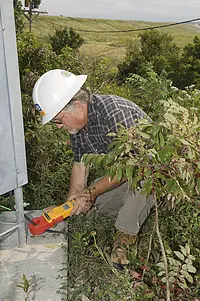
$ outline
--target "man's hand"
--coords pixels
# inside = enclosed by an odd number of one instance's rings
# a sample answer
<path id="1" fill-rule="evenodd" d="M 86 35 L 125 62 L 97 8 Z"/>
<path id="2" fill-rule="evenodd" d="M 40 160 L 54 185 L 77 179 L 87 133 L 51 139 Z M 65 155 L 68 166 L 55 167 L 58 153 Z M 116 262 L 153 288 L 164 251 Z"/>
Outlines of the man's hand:
<path id="1" fill-rule="evenodd" d="M 55 205 L 53 205 L 48 207 L 47 207 L 42 210 L 43 214 L 44 213 L 48 212 L 52 210 L 57 206 Z"/>
<path id="2" fill-rule="evenodd" d="M 92 206 L 96 198 L 96 196 L 93 196 L 91 190 L 89 189 L 85 189 L 85 190 L 80 193 L 79 193 L 75 195 L 71 196 L 69 200 L 75 200 L 75 204 L 71 212 L 70 216 L 75 215 L 79 215 L 79 214 L 88 212 Z"/>

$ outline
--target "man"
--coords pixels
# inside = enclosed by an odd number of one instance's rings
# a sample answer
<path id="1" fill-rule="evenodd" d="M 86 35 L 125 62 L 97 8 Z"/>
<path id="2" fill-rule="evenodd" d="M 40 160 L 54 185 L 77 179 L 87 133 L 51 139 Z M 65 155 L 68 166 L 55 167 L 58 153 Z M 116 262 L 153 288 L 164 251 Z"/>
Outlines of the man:
<path id="1" fill-rule="evenodd" d="M 134 126 L 139 119 L 148 118 L 146 114 L 134 103 L 117 96 L 107 95 L 91 95 L 86 91 L 80 89 L 88 76 L 82 75 L 77 76 L 64 70 L 51 70 L 41 76 L 34 86 L 33 95 L 33 99 L 42 116 L 42 123 L 44 124 L 51 120 L 55 123 L 58 128 L 64 128 L 69 132 L 74 156 L 74 163 L 72 168 L 70 184 L 67 199 L 75 199 L 76 203 L 72 211 L 71 215 L 76 215 L 88 212 L 94 204 L 100 211 L 116 217 L 115 225 L 118 231 L 116 237 L 111 256 L 113 262 L 116 267 L 121 267 L 128 264 L 126 251 L 129 246 L 136 243 L 138 231 L 145 220 L 153 203 L 152 198 L 147 199 L 137 191 L 134 193 L 129 192 L 127 182 L 122 181 L 118 182 L 117 177 L 110 181 L 108 175 L 99 179 L 89 187 L 87 187 L 87 177 L 89 170 L 81 161 L 83 154 L 93 153 L 95 154 L 108 152 L 108 146 L 113 138 L 107 134 L 113 132 L 117 132 L 119 124 L 123 125 L 127 128 Z"/>

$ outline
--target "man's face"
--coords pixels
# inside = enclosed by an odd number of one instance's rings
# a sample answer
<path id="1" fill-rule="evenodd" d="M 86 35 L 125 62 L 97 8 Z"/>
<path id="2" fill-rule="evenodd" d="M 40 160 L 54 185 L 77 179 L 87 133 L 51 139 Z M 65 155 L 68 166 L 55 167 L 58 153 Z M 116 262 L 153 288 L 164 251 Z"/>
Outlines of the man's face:
<path id="1" fill-rule="evenodd" d="M 85 116 L 84 111 L 81 106 L 73 106 L 73 109 L 65 110 L 63 110 L 58 114 L 54 117 L 52 121 L 55 123 L 58 128 L 62 128 L 67 130 L 69 133 L 70 134 L 76 134 L 86 125 L 85 122 Z"/>

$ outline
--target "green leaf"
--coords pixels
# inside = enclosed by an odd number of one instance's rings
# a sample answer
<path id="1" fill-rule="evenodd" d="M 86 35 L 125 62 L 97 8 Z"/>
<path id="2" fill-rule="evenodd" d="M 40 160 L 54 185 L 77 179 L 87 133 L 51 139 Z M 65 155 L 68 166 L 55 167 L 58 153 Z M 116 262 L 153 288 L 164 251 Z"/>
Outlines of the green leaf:
<path id="1" fill-rule="evenodd" d="M 174 283 L 175 279 L 175 277 L 169 277 L 168 280 L 170 283 Z"/>
<path id="2" fill-rule="evenodd" d="M 129 165 L 127 165 L 126 168 L 126 176 L 129 182 L 133 181 L 132 180 L 133 171 L 133 167 Z"/>
<path id="3" fill-rule="evenodd" d="M 167 279 L 168 278 L 164 277 L 160 280 L 165 283 L 166 283 Z"/>
<path id="4" fill-rule="evenodd" d="M 183 254 L 182 253 L 178 251 L 174 251 L 175 255 L 180 259 L 183 261 L 185 260 L 183 259 L 185 259 Z"/>
<path id="5" fill-rule="evenodd" d="M 181 247 L 181 251 L 186 257 L 188 255 L 186 250 L 182 245 Z"/>
<path id="6" fill-rule="evenodd" d="M 117 167 L 117 175 L 118 181 L 121 181 L 123 174 L 123 170 L 121 165 L 119 164 Z"/>
<path id="7" fill-rule="evenodd" d="M 105 155 L 103 154 L 99 154 L 97 157 L 96 162 L 96 166 L 100 166 L 101 164 L 101 163 L 105 157 Z"/>
<path id="8" fill-rule="evenodd" d="M 170 122 L 172 124 L 177 124 L 177 120 L 175 116 L 169 113 L 165 113 L 164 116 L 165 120 Z"/>
<path id="9" fill-rule="evenodd" d="M 187 255 L 191 254 L 190 253 L 190 248 L 188 244 L 187 245 L 186 243 L 185 248 Z M 189 258 L 190 258 L 190 257 L 189 256 Z"/>
<path id="10" fill-rule="evenodd" d="M 192 265 L 192 260 L 188 258 L 185 260 L 186 265 L 187 264 L 188 265 Z"/>
<path id="11" fill-rule="evenodd" d="M 87 166 L 91 164 L 93 154 L 87 154 L 83 155 L 82 159 L 84 163 L 85 166 Z"/>
<path id="12" fill-rule="evenodd" d="M 181 288 L 185 290 L 186 289 L 188 288 L 187 283 L 186 285 L 185 279 L 179 277 L 180 282 L 178 284 Z"/>
<path id="13" fill-rule="evenodd" d="M 166 272 L 162 271 L 160 272 L 159 272 L 157 276 L 160 277 L 166 274 L 164 273 Z"/>
<path id="14" fill-rule="evenodd" d="M 195 158 L 195 153 L 190 147 L 188 150 L 188 158 L 192 160 Z"/>
<path id="15" fill-rule="evenodd" d="M 129 154 L 132 148 L 132 144 L 130 143 L 126 143 L 126 154 Z"/>
<path id="16" fill-rule="evenodd" d="M 107 252 L 104 252 L 105 257 L 107 261 L 110 266 L 113 266 L 113 263 L 110 256 Z"/>
<path id="17" fill-rule="evenodd" d="M 173 271 L 170 271 L 168 275 L 168 277 L 176 277 L 177 276 L 177 272 Z"/>
<path id="18" fill-rule="evenodd" d="M 138 134 L 143 138 L 146 139 L 150 139 L 150 135 L 149 135 L 146 133 L 139 131 L 138 130 Z"/>
<path id="19" fill-rule="evenodd" d="M 196 185 L 196 190 L 199 196 L 200 194 L 200 178 L 197 178 Z"/>
<path id="20" fill-rule="evenodd" d="M 194 260 L 195 260 L 195 257 L 194 256 L 190 254 L 188 257 L 189 259 Z"/>
<path id="21" fill-rule="evenodd" d="M 151 175 L 152 173 L 152 171 L 148 169 L 149 170 L 145 170 L 144 173 L 144 175 L 147 177 Z"/>
<path id="22" fill-rule="evenodd" d="M 147 196 L 149 196 L 152 192 L 153 182 L 152 178 L 148 178 L 144 183 L 142 188 L 141 193 Z"/>
<path id="23" fill-rule="evenodd" d="M 114 137 L 118 136 L 117 135 L 115 132 L 111 132 L 107 134 L 107 136 Z"/>
<path id="24" fill-rule="evenodd" d="M 187 265 L 188 264 L 183 264 L 182 266 L 182 270 L 187 271 L 188 270 Z"/>
<path id="25" fill-rule="evenodd" d="M 165 145 L 165 142 L 164 137 L 161 131 L 160 131 L 158 135 L 159 135 L 160 145 L 161 147 Z"/>
<path id="26" fill-rule="evenodd" d="M 154 149 L 149 149 L 148 152 L 149 156 L 153 156 L 151 157 L 155 158 L 155 156 L 159 153 Z"/>
<path id="27" fill-rule="evenodd" d="M 183 145 L 190 145 L 191 147 L 191 144 L 186 140 L 182 138 L 179 138 L 179 141 L 181 141 Z"/>
<path id="28" fill-rule="evenodd" d="M 161 268 L 164 269 L 164 262 L 160 262 L 155 265 Z"/>
<path id="29" fill-rule="evenodd" d="M 168 256 L 168 260 L 171 266 L 180 267 L 181 266 L 181 262 L 180 261 L 173 259 L 175 258 L 169 257 Z"/>
<path id="30" fill-rule="evenodd" d="M 155 176 L 156 178 L 165 180 L 165 176 L 159 172 L 155 172 L 154 174 L 154 178 Z"/>
<path id="31" fill-rule="evenodd" d="M 196 273 L 196 268 L 195 267 L 191 265 L 187 265 L 187 268 L 188 272 L 192 273 Z"/>
<path id="32" fill-rule="evenodd" d="M 174 266 L 170 268 L 174 270 L 172 271 L 177 274 L 179 272 L 180 268 L 180 266 Z"/>
<path id="33" fill-rule="evenodd" d="M 192 285 L 193 281 L 193 278 L 188 272 L 183 270 L 182 273 L 182 274 Z"/>
<path id="34" fill-rule="evenodd" d="M 108 165 L 114 161 L 115 155 L 114 151 L 112 152 L 107 155 L 106 164 L 107 165 Z"/>
<path id="35" fill-rule="evenodd" d="M 144 293 L 144 299 L 150 299 L 153 300 L 151 299 L 155 296 L 154 292 L 146 292 L 148 293 Z"/>
<path id="36" fill-rule="evenodd" d="M 115 177 L 117 169 L 118 168 L 114 165 L 112 166 L 111 166 L 109 170 L 109 174 L 111 178 L 111 180 Z"/>
<path id="37" fill-rule="evenodd" d="M 160 159 L 162 163 L 166 163 L 168 160 L 169 162 L 169 160 L 174 153 L 174 149 L 170 146 L 169 145 L 167 146 L 162 148 L 158 153 Z"/>
<path id="38" fill-rule="evenodd" d="M 16 287 L 19 287 L 24 289 L 24 285 L 17 284 Z"/>
<path id="39" fill-rule="evenodd" d="M 159 131 L 159 127 L 157 125 L 153 125 L 152 128 L 152 133 L 154 137 L 157 135 Z"/>

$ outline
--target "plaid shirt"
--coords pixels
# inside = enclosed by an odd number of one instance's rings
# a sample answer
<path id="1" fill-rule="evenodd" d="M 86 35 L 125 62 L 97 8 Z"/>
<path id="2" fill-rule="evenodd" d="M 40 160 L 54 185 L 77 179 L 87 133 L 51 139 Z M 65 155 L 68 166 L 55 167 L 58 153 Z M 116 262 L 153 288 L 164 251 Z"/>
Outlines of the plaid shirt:
<path id="1" fill-rule="evenodd" d="M 83 154 L 96 153 L 108 153 L 108 145 L 114 138 L 106 135 L 111 132 L 118 132 L 118 124 L 121 124 L 127 128 L 135 125 L 138 119 L 148 118 L 142 109 L 132 102 L 120 97 L 111 95 L 99 95 L 95 94 L 97 95 L 92 95 L 92 99 L 88 107 L 88 122 L 86 127 L 82 129 L 75 135 L 70 135 L 70 138 L 74 155 L 74 160 L 79 163 Z"/>

